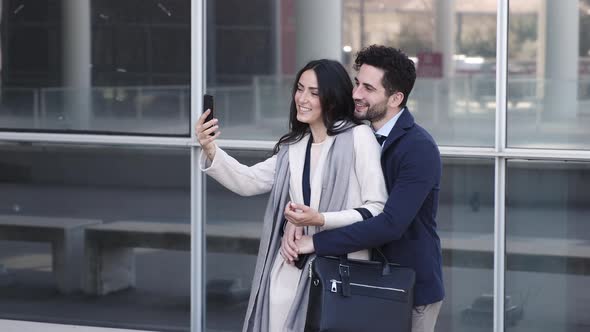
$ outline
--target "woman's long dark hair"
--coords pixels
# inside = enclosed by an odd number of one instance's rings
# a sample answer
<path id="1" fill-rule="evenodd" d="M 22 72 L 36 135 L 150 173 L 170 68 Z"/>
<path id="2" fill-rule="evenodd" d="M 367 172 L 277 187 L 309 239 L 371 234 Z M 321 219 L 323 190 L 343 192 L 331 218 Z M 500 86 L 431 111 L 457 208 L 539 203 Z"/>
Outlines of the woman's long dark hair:
<path id="1" fill-rule="evenodd" d="M 303 67 L 296 75 L 293 86 L 289 118 L 289 132 L 281 137 L 273 149 L 273 154 L 279 153 L 280 145 L 294 143 L 299 141 L 310 131 L 309 124 L 297 121 L 297 111 L 296 102 L 294 97 L 297 90 L 299 80 L 303 72 L 308 70 L 312 70 L 316 73 L 323 123 L 327 129 L 327 133 L 330 137 L 350 128 L 349 123 L 358 124 L 361 122 L 354 118 L 354 102 L 352 96 L 353 85 L 349 76 L 344 67 L 337 61 L 325 59 L 311 61 Z M 344 121 L 345 125 L 338 124 L 339 121 Z"/>

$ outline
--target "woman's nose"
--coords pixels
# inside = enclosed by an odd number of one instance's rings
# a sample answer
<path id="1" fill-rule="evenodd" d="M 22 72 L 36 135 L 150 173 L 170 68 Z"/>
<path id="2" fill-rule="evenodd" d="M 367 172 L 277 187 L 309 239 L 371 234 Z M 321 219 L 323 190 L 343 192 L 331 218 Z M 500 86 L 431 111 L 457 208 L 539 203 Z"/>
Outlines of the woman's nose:
<path id="1" fill-rule="evenodd" d="M 307 101 L 308 99 L 308 93 L 306 91 L 302 91 L 299 95 L 298 100 L 298 102 L 303 103 Z"/>

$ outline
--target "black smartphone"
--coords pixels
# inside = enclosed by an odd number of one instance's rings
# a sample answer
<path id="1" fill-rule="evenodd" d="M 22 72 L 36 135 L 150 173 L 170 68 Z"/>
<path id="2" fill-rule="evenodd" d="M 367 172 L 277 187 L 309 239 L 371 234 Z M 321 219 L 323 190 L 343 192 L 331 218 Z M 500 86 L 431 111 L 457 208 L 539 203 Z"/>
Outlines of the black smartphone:
<path id="1" fill-rule="evenodd" d="M 211 121 L 213 119 L 214 105 L 214 98 L 212 95 L 206 94 L 203 97 L 203 107 L 202 111 L 204 112 L 209 109 L 210 111 L 209 115 L 206 117 L 205 122 Z M 211 133 L 210 136 L 214 136 L 214 133 Z"/>

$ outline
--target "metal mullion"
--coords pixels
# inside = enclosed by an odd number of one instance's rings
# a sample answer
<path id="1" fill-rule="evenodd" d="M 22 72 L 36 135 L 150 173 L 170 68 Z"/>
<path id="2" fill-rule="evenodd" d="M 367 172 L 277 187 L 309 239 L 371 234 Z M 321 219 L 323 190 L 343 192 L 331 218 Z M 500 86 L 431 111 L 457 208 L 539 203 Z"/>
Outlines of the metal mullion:
<path id="1" fill-rule="evenodd" d="M 505 229 L 506 163 L 506 158 L 502 156 L 507 146 L 507 96 L 508 34 L 509 0 L 497 0 L 497 41 L 496 56 L 496 111 L 495 150 L 498 155 L 495 159 L 494 210 L 494 295 L 493 332 L 503 332 L 505 324 L 505 256 L 506 252 L 505 243 L 506 238 Z"/>
<path id="2" fill-rule="evenodd" d="M 191 4 L 191 99 L 190 119 L 191 137 L 189 145 L 191 145 L 191 259 L 191 301 L 190 320 L 191 332 L 200 332 L 205 330 L 205 309 L 204 284 L 205 266 L 204 262 L 205 254 L 205 245 L 204 240 L 205 236 L 204 221 L 204 185 L 203 176 L 198 167 L 198 159 L 200 148 L 193 138 L 195 134 L 194 122 L 201 114 L 202 97 L 205 90 L 205 63 L 206 45 L 204 36 L 206 23 L 205 18 L 206 7 L 205 0 L 193 0 Z"/>
<path id="3" fill-rule="evenodd" d="M 590 150 L 559 150 L 537 149 L 506 148 L 499 154 L 500 156 L 512 159 L 526 159 L 549 160 L 565 160 L 586 161 L 590 161 Z"/>
<path id="4" fill-rule="evenodd" d="M 218 146 L 222 148 L 234 149 L 257 150 L 272 150 L 277 141 L 250 140 L 236 140 L 220 139 L 216 141 Z"/>
<path id="5" fill-rule="evenodd" d="M 0 142 L 28 142 L 51 143 L 84 144 L 126 145 L 166 146 L 172 146 L 187 147 L 191 145 L 191 139 L 188 137 L 169 137 L 147 136 L 117 135 L 74 134 L 50 133 L 11 132 L 0 132 Z"/>
<path id="6" fill-rule="evenodd" d="M 505 241 L 506 236 L 505 231 L 505 215 L 506 163 L 507 159 L 502 157 L 495 158 L 495 177 L 494 190 L 495 190 L 494 219 L 494 309 L 493 319 L 494 323 L 493 332 L 504 332 L 505 301 L 500 300 L 505 298 L 505 254 L 506 250 Z"/>
<path id="7" fill-rule="evenodd" d="M 439 149 L 442 157 L 462 157 L 485 158 L 492 158 L 501 157 L 509 159 L 553 160 L 584 161 L 590 162 L 590 150 L 566 150 L 544 149 L 514 148 L 509 148 L 505 147 L 501 149 L 493 148 L 469 147 L 439 146 Z M 271 151 L 277 141 L 259 140 L 243 140 L 221 139 L 216 142 L 220 147 L 226 149 L 237 149 L 250 150 Z M 198 146 L 198 142 L 191 140 L 189 144 L 193 146 Z M 501 152 L 496 151 L 501 150 Z"/>

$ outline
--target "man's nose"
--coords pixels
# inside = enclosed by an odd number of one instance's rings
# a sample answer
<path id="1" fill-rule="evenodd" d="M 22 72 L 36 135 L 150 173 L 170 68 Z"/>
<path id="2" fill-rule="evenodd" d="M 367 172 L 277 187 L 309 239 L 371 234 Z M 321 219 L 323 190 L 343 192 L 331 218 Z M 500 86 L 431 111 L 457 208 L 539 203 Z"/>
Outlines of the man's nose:
<path id="1" fill-rule="evenodd" d="M 353 88 L 353 99 L 362 99 L 362 94 L 360 90 L 362 90 L 358 87 L 354 87 L 356 88 Z"/>

